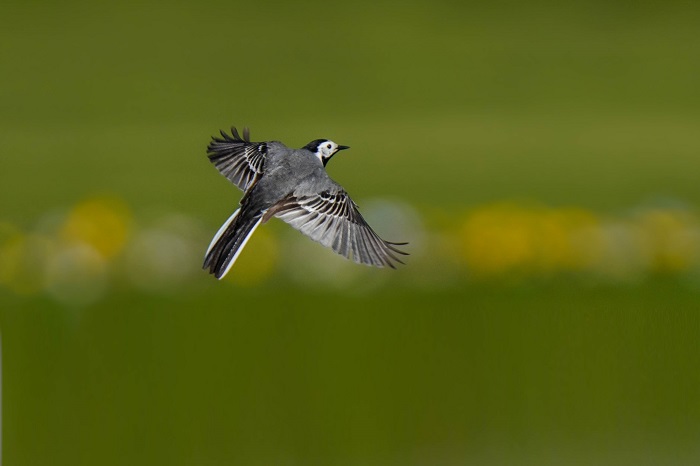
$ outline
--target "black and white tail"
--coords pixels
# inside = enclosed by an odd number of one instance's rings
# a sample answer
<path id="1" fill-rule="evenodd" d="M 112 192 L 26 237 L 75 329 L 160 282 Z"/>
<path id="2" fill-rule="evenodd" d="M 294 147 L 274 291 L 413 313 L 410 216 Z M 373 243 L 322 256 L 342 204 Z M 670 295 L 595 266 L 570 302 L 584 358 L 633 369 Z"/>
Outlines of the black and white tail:
<path id="1" fill-rule="evenodd" d="M 227 274 L 234 263 L 250 237 L 258 226 L 262 220 L 263 212 L 257 212 L 251 213 L 245 212 L 241 214 L 241 209 L 237 209 L 221 227 L 215 235 L 206 252 L 203 268 L 209 269 L 209 273 L 214 274 L 217 279 L 221 279 Z"/>

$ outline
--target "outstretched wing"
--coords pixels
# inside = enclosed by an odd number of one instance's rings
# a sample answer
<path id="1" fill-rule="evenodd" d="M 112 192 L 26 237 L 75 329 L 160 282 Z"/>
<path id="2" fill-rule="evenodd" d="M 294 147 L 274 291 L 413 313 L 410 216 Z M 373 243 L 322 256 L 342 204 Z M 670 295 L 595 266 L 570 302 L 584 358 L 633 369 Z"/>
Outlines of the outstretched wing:
<path id="1" fill-rule="evenodd" d="M 246 191 L 263 172 L 267 153 L 267 144 L 263 142 L 250 142 L 248 128 L 244 128 L 242 139 L 236 128 L 231 127 L 232 136 L 220 130 L 222 138 L 213 137 L 207 149 L 207 153 L 210 160 L 220 172 L 240 189 Z"/>
<path id="2" fill-rule="evenodd" d="M 395 247 L 408 243 L 394 243 L 383 240 L 374 232 L 361 215 L 356 205 L 344 190 L 340 190 L 336 192 L 324 191 L 314 195 L 300 196 L 289 195 L 268 211 L 267 217 L 274 215 L 314 240 L 355 262 L 380 267 L 388 266 L 395 269 L 394 262 L 403 263 L 397 256 L 408 254 Z"/>

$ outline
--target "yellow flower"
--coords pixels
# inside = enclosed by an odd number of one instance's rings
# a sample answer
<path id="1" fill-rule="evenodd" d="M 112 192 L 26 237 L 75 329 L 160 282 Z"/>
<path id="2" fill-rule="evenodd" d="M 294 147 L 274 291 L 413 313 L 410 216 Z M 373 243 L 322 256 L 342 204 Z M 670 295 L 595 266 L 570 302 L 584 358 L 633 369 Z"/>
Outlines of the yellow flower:
<path id="1" fill-rule="evenodd" d="M 651 266 L 653 271 L 664 273 L 677 273 L 691 268 L 698 259 L 700 252 L 700 229 L 696 218 L 683 211 L 668 209 L 657 209 L 644 212 L 638 219 L 639 225 L 645 234 L 652 262 Z"/>
<path id="2" fill-rule="evenodd" d="M 259 228 L 237 260 L 234 266 L 223 280 L 241 286 L 253 286 L 262 282 L 272 273 L 276 264 L 278 256 L 278 246 L 276 238 L 268 231 L 262 228 Z"/>
<path id="3" fill-rule="evenodd" d="M 127 206 L 119 199 L 103 197 L 96 197 L 82 202 L 75 206 L 69 214 L 60 232 L 61 238 L 69 242 L 81 243 L 90 245 L 105 259 L 113 258 L 122 250 L 127 240 L 132 221 L 130 212 Z"/>
<path id="4" fill-rule="evenodd" d="M 595 240 L 594 232 L 599 220 L 591 213 L 582 209 L 553 209 L 536 206 L 525 206 L 512 203 L 502 203 L 483 207 L 469 213 L 463 225 L 461 236 L 463 258 L 474 275 L 484 277 L 515 273 L 521 275 L 552 273 L 570 270 L 582 270 L 594 261 L 599 249 L 591 240 Z"/>

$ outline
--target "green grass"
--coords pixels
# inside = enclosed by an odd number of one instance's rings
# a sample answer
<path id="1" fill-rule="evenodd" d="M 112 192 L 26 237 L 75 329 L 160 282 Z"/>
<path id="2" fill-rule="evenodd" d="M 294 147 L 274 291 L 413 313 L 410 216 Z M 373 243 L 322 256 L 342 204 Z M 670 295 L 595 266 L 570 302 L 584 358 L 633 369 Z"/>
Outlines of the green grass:
<path id="1" fill-rule="evenodd" d="M 14 464 L 37 464 L 50 457 L 53 464 L 104 464 L 143 463 L 194 464 L 209 458 L 236 465 L 302 461 L 307 464 L 420 464 L 477 462 L 519 464 L 651 464 L 657 461 L 688 465 L 696 450 L 697 421 L 700 411 L 697 395 L 697 295 L 675 285 L 660 283 L 643 290 L 561 287 L 496 289 L 472 288 L 440 294 L 389 290 L 369 297 L 346 298 L 326 293 L 300 293 L 290 289 L 235 292 L 213 285 L 199 292 L 168 298 L 119 292 L 89 311 L 70 314 L 50 303 L 23 305 L 3 314 L 5 365 L 5 424 L 6 460 Z"/>

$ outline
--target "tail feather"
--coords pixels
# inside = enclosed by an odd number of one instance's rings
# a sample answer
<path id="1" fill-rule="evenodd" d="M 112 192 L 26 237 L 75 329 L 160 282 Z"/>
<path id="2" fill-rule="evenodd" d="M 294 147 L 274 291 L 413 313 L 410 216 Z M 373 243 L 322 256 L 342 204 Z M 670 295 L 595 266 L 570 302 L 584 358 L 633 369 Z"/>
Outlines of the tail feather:
<path id="1" fill-rule="evenodd" d="M 234 220 L 239 213 L 240 212 L 240 208 L 234 212 L 220 228 L 215 235 L 209 245 L 205 254 L 205 260 L 204 267 L 208 266 L 207 262 L 206 262 L 209 257 L 210 252 Z"/>
<path id="2" fill-rule="evenodd" d="M 223 278 L 228 272 L 235 262 L 248 240 L 262 220 L 263 212 L 248 213 L 244 212 L 241 213 L 239 209 L 230 217 L 219 230 L 212 241 L 206 253 L 203 268 L 209 269 L 209 273 L 214 274 L 218 280 Z"/>

